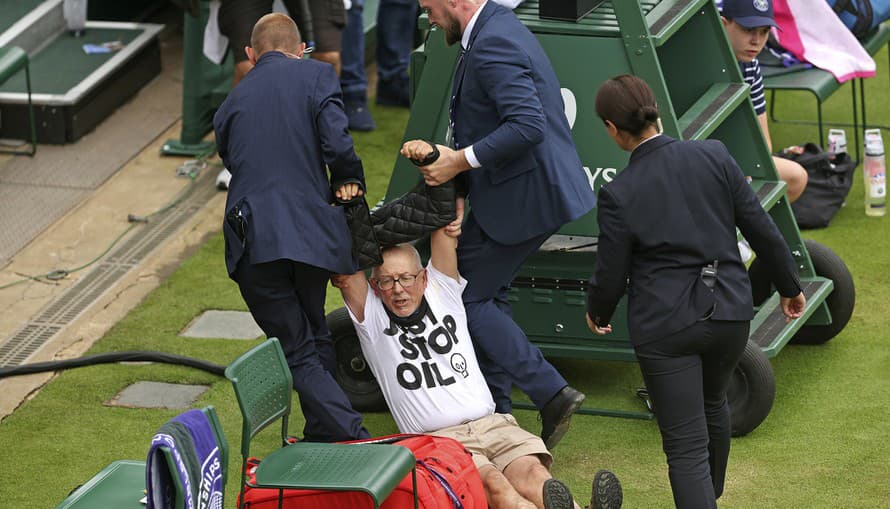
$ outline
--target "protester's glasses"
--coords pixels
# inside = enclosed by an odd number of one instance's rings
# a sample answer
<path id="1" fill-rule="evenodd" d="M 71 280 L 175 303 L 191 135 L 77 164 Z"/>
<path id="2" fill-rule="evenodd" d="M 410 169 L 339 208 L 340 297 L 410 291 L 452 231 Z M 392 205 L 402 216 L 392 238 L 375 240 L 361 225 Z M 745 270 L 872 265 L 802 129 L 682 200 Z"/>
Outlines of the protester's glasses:
<path id="1" fill-rule="evenodd" d="M 397 282 L 405 289 L 412 287 L 419 276 L 425 269 L 421 269 L 417 274 L 406 274 L 395 278 L 386 276 L 385 277 L 377 278 L 374 281 L 376 285 L 380 290 L 387 291 L 392 290 Z"/>

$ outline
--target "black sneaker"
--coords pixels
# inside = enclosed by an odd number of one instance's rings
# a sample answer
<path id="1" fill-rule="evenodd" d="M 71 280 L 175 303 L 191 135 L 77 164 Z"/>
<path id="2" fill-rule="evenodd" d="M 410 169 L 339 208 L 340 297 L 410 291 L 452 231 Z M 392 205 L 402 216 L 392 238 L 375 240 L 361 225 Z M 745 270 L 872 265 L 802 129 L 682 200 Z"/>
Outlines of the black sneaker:
<path id="1" fill-rule="evenodd" d="M 595 475 L 592 484 L 592 497 L 589 509 L 618 509 L 622 506 L 623 494 L 620 482 L 615 474 L 608 470 L 600 470 Z"/>
<path id="2" fill-rule="evenodd" d="M 567 486 L 560 481 L 552 478 L 545 481 L 543 485 L 543 503 L 545 509 L 574 509 L 574 500 Z"/>
<path id="3" fill-rule="evenodd" d="M 540 412 L 542 423 L 541 437 L 548 450 L 552 450 L 567 432 L 571 416 L 579 409 L 585 398 L 584 394 L 567 385 L 550 400 Z"/>

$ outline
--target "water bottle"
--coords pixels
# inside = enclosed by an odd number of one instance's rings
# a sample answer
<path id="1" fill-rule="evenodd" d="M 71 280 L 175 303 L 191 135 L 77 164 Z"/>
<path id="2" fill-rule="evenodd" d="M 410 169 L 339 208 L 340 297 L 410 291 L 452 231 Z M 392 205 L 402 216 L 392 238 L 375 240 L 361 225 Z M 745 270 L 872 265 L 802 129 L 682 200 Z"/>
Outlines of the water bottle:
<path id="1" fill-rule="evenodd" d="M 84 34 L 87 15 L 87 0 L 64 0 L 63 5 L 63 15 L 66 21 L 67 29 L 73 36 L 78 37 Z"/>
<path id="2" fill-rule="evenodd" d="M 865 204 L 866 216 L 884 216 L 886 212 L 885 156 L 883 143 L 880 129 L 867 129 L 865 133 L 865 154 L 863 167 Z"/>
<path id="3" fill-rule="evenodd" d="M 832 154 L 844 153 L 847 151 L 847 147 L 845 131 L 842 129 L 830 129 L 828 136 L 828 148 L 827 153 Z"/>

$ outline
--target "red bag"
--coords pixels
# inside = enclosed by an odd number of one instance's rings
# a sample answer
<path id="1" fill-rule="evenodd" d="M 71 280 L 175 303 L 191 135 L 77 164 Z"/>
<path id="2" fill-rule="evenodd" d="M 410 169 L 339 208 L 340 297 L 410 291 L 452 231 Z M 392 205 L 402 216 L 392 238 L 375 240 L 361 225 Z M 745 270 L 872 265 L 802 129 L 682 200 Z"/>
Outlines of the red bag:
<path id="1" fill-rule="evenodd" d="M 479 474 L 469 452 L 457 441 L 449 438 L 426 435 L 393 435 L 350 443 L 392 443 L 409 448 L 418 460 L 416 470 L 418 505 L 419 509 L 487 509 L 485 494 Z M 369 495 L 359 492 L 341 492 L 310 490 L 285 490 L 282 507 L 288 509 L 361 509 L 374 507 Z M 278 489 L 253 488 L 246 486 L 244 495 L 245 509 L 278 509 Z M 412 476 L 408 473 L 382 505 L 381 509 L 413 509 L 413 495 Z M 260 461 L 252 457 L 248 461 L 248 472 L 251 483 L 255 481 L 255 467 Z"/>

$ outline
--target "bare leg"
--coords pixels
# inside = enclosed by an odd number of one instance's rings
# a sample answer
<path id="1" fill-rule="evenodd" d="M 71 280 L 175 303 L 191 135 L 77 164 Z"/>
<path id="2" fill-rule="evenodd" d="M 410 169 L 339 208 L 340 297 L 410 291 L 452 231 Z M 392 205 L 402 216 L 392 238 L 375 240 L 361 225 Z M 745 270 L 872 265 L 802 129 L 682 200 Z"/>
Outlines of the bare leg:
<path id="1" fill-rule="evenodd" d="M 331 52 L 314 52 L 311 54 L 312 58 L 321 61 L 329 63 L 334 66 L 335 71 L 338 76 L 340 75 L 341 65 L 340 53 L 337 51 L 333 51 Z"/>
<path id="2" fill-rule="evenodd" d="M 486 494 L 487 501 L 491 509 L 533 509 L 537 506 L 520 495 L 504 475 L 495 467 L 491 464 L 480 467 L 479 471 Z M 540 500 L 540 493 L 538 497 Z"/>
<path id="3" fill-rule="evenodd" d="M 544 509 L 543 496 L 543 486 L 544 482 L 552 477 L 548 469 L 541 462 L 538 456 L 528 455 L 519 458 L 510 463 L 504 470 L 504 475 L 511 485 L 516 488 L 518 494 L 528 500 L 532 501 L 537 508 Z M 576 502 L 574 505 L 576 509 L 581 509 Z"/>
<path id="4" fill-rule="evenodd" d="M 794 202 L 803 192 L 806 186 L 808 179 L 808 175 L 805 169 L 798 163 L 789 159 L 778 157 L 773 157 L 779 178 L 785 182 L 787 186 L 787 195 L 790 202 Z"/>
<path id="5" fill-rule="evenodd" d="M 253 65 L 249 60 L 245 60 L 235 64 L 234 69 L 232 87 L 233 88 L 239 83 L 248 72 L 252 69 Z"/>

